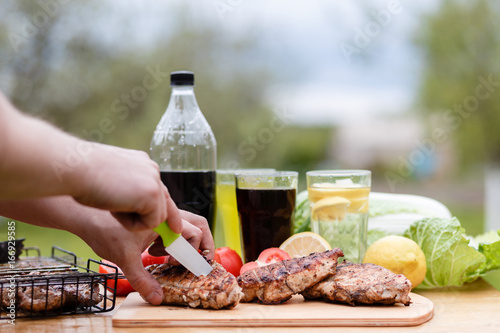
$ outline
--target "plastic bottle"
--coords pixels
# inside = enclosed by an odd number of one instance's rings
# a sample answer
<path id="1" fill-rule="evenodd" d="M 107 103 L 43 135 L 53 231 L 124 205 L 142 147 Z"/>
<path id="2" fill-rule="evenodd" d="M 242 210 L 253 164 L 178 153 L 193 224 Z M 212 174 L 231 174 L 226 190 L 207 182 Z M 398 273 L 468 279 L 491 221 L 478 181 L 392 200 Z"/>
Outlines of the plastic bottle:
<path id="1" fill-rule="evenodd" d="M 169 104 L 156 129 L 152 138 L 150 150 L 152 159 L 158 163 L 160 167 L 162 181 L 167 187 L 172 198 L 179 208 L 204 216 L 208 221 L 212 232 L 214 231 L 213 218 L 215 191 L 216 149 L 216 141 L 213 133 L 207 121 L 203 115 L 197 103 L 194 92 L 194 73 L 186 71 L 171 72 L 171 84 L 172 90 Z"/>

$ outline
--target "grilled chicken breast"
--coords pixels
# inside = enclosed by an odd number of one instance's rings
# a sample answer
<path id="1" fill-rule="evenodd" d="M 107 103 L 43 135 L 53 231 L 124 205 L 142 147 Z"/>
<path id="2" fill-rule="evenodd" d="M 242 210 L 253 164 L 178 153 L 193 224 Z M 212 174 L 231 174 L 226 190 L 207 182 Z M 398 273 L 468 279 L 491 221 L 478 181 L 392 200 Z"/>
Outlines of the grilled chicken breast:
<path id="1" fill-rule="evenodd" d="M 224 269 L 221 265 L 214 261 L 209 261 L 213 269 L 207 276 L 201 276 L 197 277 L 182 266 L 173 266 L 169 264 L 156 264 L 145 267 L 155 279 L 159 282 L 162 287 L 164 295 L 163 304 L 176 305 L 184 305 L 195 308 L 197 307 L 214 309 L 231 308 L 238 304 L 242 296 L 241 288 L 239 287 L 235 277 Z"/>
<path id="2" fill-rule="evenodd" d="M 241 302 L 249 302 L 257 298 L 259 302 L 266 304 L 276 304 L 284 302 L 291 298 L 293 294 L 299 293 L 334 273 L 337 263 L 338 257 L 343 256 L 343 252 L 338 248 L 320 253 L 314 253 L 305 257 L 290 259 L 254 269 L 246 272 L 238 277 L 238 283 L 243 290 L 244 295 Z"/>
<path id="3" fill-rule="evenodd" d="M 64 289 L 61 285 L 48 286 L 44 286 L 24 287 L 19 288 L 18 293 L 19 308 L 26 311 L 42 312 L 47 311 L 59 310 L 76 308 L 78 306 L 92 306 L 98 304 L 102 299 L 102 295 L 99 294 L 99 287 L 98 283 L 91 284 L 89 283 L 82 283 L 78 284 L 70 284 L 64 285 Z"/>
<path id="4" fill-rule="evenodd" d="M 15 297 L 18 309 L 28 312 L 62 311 L 65 310 L 70 311 L 82 306 L 89 307 L 93 306 L 101 302 L 103 297 L 100 293 L 100 287 L 99 282 L 95 279 L 86 277 L 74 271 L 56 270 L 58 271 L 34 271 L 24 274 L 15 276 L 17 280 L 17 288 L 12 293 L 8 293 L 8 286 L 7 279 L 0 279 L 1 300 L 2 304 L 5 308 L 11 304 L 11 298 Z"/>
<path id="5" fill-rule="evenodd" d="M 335 274 L 318 283 L 302 292 L 303 298 L 310 299 L 321 298 L 332 301 L 346 303 L 351 305 L 362 304 L 390 304 L 401 303 L 407 306 L 411 304 L 409 294 L 412 288 L 411 282 L 403 275 L 393 273 L 389 270 L 383 267 L 373 264 L 355 264 L 348 261 L 338 265 Z"/>

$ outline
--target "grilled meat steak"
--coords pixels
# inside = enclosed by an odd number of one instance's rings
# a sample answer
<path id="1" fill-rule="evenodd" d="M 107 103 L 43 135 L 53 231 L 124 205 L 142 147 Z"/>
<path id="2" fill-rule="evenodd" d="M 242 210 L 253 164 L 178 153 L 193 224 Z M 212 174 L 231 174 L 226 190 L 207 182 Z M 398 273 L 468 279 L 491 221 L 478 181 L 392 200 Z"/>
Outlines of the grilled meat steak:
<path id="1" fill-rule="evenodd" d="M 241 302 L 249 302 L 257 298 L 261 303 L 268 304 L 276 304 L 284 302 L 291 298 L 293 294 L 299 293 L 334 273 L 337 263 L 338 257 L 343 256 L 343 252 L 338 248 L 320 253 L 314 253 L 305 257 L 290 259 L 254 269 L 246 272 L 238 277 L 238 283 L 243 290 L 244 296 Z"/>
<path id="2" fill-rule="evenodd" d="M 390 304 L 401 303 L 407 306 L 411 304 L 409 294 L 412 288 L 411 282 L 403 275 L 394 273 L 387 269 L 378 265 L 372 264 L 356 264 L 349 262 L 345 262 L 337 266 L 335 275 L 331 276 L 302 292 L 303 298 L 310 299 L 321 298 L 332 301 L 346 303 L 351 305 L 362 304 Z"/>
<path id="3" fill-rule="evenodd" d="M 20 308 L 28 311 L 32 310 L 36 312 L 43 311 L 50 311 L 60 309 L 67 309 L 78 306 L 92 306 L 97 304 L 102 300 L 102 296 L 99 293 L 99 287 L 97 283 L 95 283 L 92 289 L 89 283 L 83 283 L 78 285 L 78 293 L 76 284 L 70 284 L 63 287 L 59 285 L 53 286 L 49 286 L 48 291 L 46 287 L 42 286 L 28 287 L 19 293 Z"/>
<path id="4" fill-rule="evenodd" d="M 99 284 L 96 282 L 92 284 L 90 283 L 71 283 L 63 285 L 49 285 L 45 284 L 39 285 L 34 284 L 27 287 L 21 286 L 17 288 L 17 292 L 16 299 L 19 309 L 28 312 L 58 311 L 75 308 L 78 306 L 92 306 L 101 302 L 103 297 L 99 293 Z M 7 291 L 2 294 L 2 306 L 7 307 L 10 303 Z"/>
<path id="5" fill-rule="evenodd" d="M 178 305 L 186 305 L 194 308 L 198 307 L 214 309 L 231 308 L 238 304 L 242 296 L 241 290 L 234 276 L 226 271 L 221 265 L 214 261 L 209 261 L 213 269 L 207 276 L 201 276 L 197 277 L 192 273 L 182 266 L 173 266 L 169 264 L 156 264 L 145 267 L 155 279 L 159 282 L 162 287 L 164 295 L 163 304 Z"/>

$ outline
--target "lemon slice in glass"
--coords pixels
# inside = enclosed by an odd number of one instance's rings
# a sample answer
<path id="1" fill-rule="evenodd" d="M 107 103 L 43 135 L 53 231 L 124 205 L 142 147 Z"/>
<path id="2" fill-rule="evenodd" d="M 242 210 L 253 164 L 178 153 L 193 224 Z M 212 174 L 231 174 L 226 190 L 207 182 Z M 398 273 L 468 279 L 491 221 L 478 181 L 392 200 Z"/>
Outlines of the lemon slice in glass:
<path id="1" fill-rule="evenodd" d="M 291 258 L 301 257 L 306 256 L 312 253 L 317 252 L 322 252 L 327 250 L 331 250 L 331 246 L 324 238 L 317 234 L 312 232 L 301 232 L 293 235 L 283 242 L 279 248 L 289 254 Z"/>
<path id="2" fill-rule="evenodd" d="M 315 203 L 312 209 L 311 214 L 313 220 L 320 221 L 331 221 L 342 220 L 347 212 L 347 208 L 348 208 L 351 202 L 345 198 L 336 196 L 334 197 L 328 197 L 320 200 Z"/>

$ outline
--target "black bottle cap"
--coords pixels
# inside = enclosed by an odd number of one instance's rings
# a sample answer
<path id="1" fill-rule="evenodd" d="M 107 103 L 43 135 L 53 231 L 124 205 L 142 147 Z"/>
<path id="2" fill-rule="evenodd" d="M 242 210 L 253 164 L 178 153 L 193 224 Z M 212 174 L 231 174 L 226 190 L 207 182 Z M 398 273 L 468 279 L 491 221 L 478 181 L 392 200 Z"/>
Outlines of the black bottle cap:
<path id="1" fill-rule="evenodd" d="M 174 71 L 176 72 L 171 72 L 171 86 L 194 86 L 194 73 L 189 71 Z"/>

